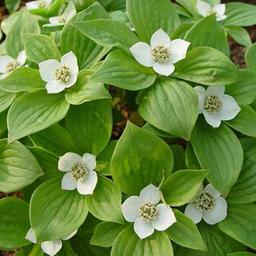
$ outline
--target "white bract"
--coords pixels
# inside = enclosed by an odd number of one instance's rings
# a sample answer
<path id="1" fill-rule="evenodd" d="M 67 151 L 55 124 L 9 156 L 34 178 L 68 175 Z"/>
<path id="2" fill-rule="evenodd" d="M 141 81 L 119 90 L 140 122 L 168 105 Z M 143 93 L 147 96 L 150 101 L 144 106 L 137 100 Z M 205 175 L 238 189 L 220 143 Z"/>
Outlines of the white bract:
<path id="1" fill-rule="evenodd" d="M 62 183 L 61 185 L 63 190 L 73 190 L 77 189 L 78 192 L 83 195 L 92 195 L 97 183 L 97 173 L 94 171 L 96 167 L 96 158 L 93 154 L 85 153 L 82 157 L 79 155 L 74 153 L 68 152 L 59 159 L 58 165 L 58 169 L 61 171 L 66 172 L 62 179 Z"/>
<path id="2" fill-rule="evenodd" d="M 170 227 L 170 226 L 176 222 L 175 216 L 171 208 L 167 205 L 163 203 L 159 203 L 161 196 L 161 191 L 153 185 L 151 184 L 146 187 L 140 192 L 140 196 L 131 196 L 121 205 L 123 215 L 125 219 L 129 222 L 134 222 L 134 230 L 141 240 L 153 234 L 154 230 L 163 231 Z"/>
<path id="3" fill-rule="evenodd" d="M 186 215 L 192 219 L 195 224 L 199 223 L 202 219 L 203 218 L 205 222 L 211 225 L 213 225 L 225 219 L 227 215 L 227 203 L 226 201 L 216 189 L 210 184 L 209 184 L 203 189 L 201 188 L 197 195 L 195 197 L 191 202 L 191 203 L 186 206 L 185 211 L 185 215 Z"/>
<path id="4" fill-rule="evenodd" d="M 31 1 L 27 3 L 26 4 L 26 8 L 29 10 L 37 9 L 42 8 L 48 8 L 52 2 L 54 0 L 37 0 L 35 1 Z"/>
<path id="5" fill-rule="evenodd" d="M 18 55 L 16 59 L 15 59 L 10 56 L 6 55 L 0 56 L 0 79 L 2 79 L 6 77 L 13 71 L 19 67 L 23 66 L 25 64 L 26 60 L 26 58 L 25 51 L 21 51 Z"/>
<path id="6" fill-rule="evenodd" d="M 197 9 L 200 15 L 204 17 L 208 16 L 212 14 L 216 14 L 216 18 L 218 22 L 219 21 L 226 19 L 227 16 L 225 14 L 226 9 L 226 5 L 220 3 L 213 6 L 206 2 L 205 1 L 197 0 Z"/>
<path id="7" fill-rule="evenodd" d="M 61 92 L 67 88 L 71 87 L 76 83 L 79 70 L 76 57 L 72 51 L 69 52 L 62 56 L 60 63 L 58 60 L 52 59 L 44 61 L 40 63 L 39 64 L 39 69 L 42 80 L 46 81 L 47 82 L 46 87 L 48 93 L 57 93 Z"/>
<path id="8" fill-rule="evenodd" d="M 45 253 L 48 255 L 53 256 L 55 255 L 61 250 L 62 246 L 62 242 L 61 240 L 68 240 L 74 236 L 77 232 L 77 230 L 76 230 L 69 235 L 65 237 L 60 240 L 47 241 L 41 243 L 41 247 L 44 253 Z M 29 240 L 30 241 L 35 244 L 36 243 L 37 243 L 36 235 L 35 234 L 31 227 L 26 235 L 25 239 Z"/>
<path id="9" fill-rule="evenodd" d="M 161 29 L 159 29 L 152 35 L 150 45 L 144 42 L 139 42 L 133 45 L 130 50 L 135 59 L 141 64 L 147 67 L 153 67 L 154 71 L 159 74 L 166 76 L 168 76 L 174 72 L 175 68 L 174 64 L 181 60 L 185 58 L 190 43 L 184 40 L 180 39 L 176 39 L 171 41 L 169 35 Z"/>
<path id="10" fill-rule="evenodd" d="M 63 25 L 69 21 L 72 17 L 76 15 L 76 11 L 74 3 L 71 0 L 65 9 L 62 15 L 49 18 L 49 20 L 50 24 L 47 24 L 43 26 L 45 27 L 51 27 Z"/>
<path id="11" fill-rule="evenodd" d="M 239 106 L 234 99 L 234 98 L 228 95 L 224 94 L 225 90 L 225 86 L 209 86 L 206 91 L 205 88 L 201 86 L 197 86 L 194 88 L 198 96 L 199 104 L 199 113 L 203 114 L 207 123 L 216 128 L 220 126 L 222 120 L 224 121 L 234 119 L 240 111 L 240 107 Z"/>

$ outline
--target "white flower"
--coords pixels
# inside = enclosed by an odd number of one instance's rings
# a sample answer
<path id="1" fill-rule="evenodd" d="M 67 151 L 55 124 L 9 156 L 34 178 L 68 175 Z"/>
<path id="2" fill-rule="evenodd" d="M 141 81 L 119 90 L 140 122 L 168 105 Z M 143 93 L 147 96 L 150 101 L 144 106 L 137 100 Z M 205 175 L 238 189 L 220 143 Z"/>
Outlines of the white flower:
<path id="1" fill-rule="evenodd" d="M 135 59 L 141 64 L 147 67 L 153 67 L 155 72 L 165 76 L 168 76 L 174 72 L 175 68 L 174 64 L 181 60 L 185 58 L 190 43 L 184 40 L 178 39 L 171 41 L 169 35 L 161 29 L 159 29 L 152 35 L 150 45 L 143 42 L 139 42 L 133 45 L 130 50 Z"/>
<path id="2" fill-rule="evenodd" d="M 191 203 L 186 206 L 185 211 L 185 215 L 186 215 L 192 219 L 195 224 L 199 223 L 202 219 L 203 218 L 205 222 L 211 225 L 213 225 L 225 219 L 227 215 L 227 203 L 226 201 L 216 189 L 210 184 L 209 184 L 203 189 L 201 189 Z"/>
<path id="3" fill-rule="evenodd" d="M 6 55 L 0 56 L 0 79 L 2 79 L 8 76 L 8 74 L 15 70 L 15 69 L 24 65 L 26 61 L 26 58 L 25 51 L 21 51 L 18 55 L 16 59 L 15 59 L 10 56 Z"/>
<path id="4" fill-rule="evenodd" d="M 201 86 L 196 86 L 194 88 L 198 96 L 199 104 L 199 113 L 203 114 L 207 123 L 216 128 L 220 126 L 222 119 L 224 121 L 233 119 L 240 112 L 240 108 L 234 99 L 234 98 L 228 95 L 224 94 L 225 90 L 225 86 L 209 86 L 206 91 L 205 88 Z"/>
<path id="5" fill-rule="evenodd" d="M 171 208 L 167 205 L 163 203 L 159 203 L 161 196 L 160 191 L 153 185 L 151 184 L 146 187 L 140 192 L 140 196 L 131 196 L 123 203 L 121 207 L 124 218 L 129 222 L 134 222 L 134 230 L 141 240 L 153 234 L 154 230 L 163 231 L 170 227 L 170 226 L 176 222 L 175 216 Z"/>
<path id="6" fill-rule="evenodd" d="M 62 246 L 62 241 L 60 240 L 54 240 L 52 241 L 46 241 L 41 243 L 41 247 L 44 253 L 45 253 L 48 255 L 53 256 L 55 255 L 61 250 Z M 30 241 L 33 243 L 37 243 L 36 235 L 35 234 L 31 227 L 26 235 L 25 239 L 26 239 Z M 69 235 L 61 239 L 64 240 L 68 240 L 74 236 L 77 232 L 77 230 L 76 230 Z"/>
<path id="7" fill-rule="evenodd" d="M 87 153 L 84 154 L 83 157 L 77 154 L 69 152 L 62 156 L 59 160 L 58 165 L 58 169 L 67 173 L 63 176 L 62 183 L 62 190 L 73 190 L 77 189 L 80 194 L 85 195 L 93 194 L 95 188 L 97 183 L 97 175 L 94 170 L 96 167 L 96 159 L 94 155 Z"/>
<path id="8" fill-rule="evenodd" d="M 76 11 L 74 3 L 71 0 L 65 9 L 62 15 L 49 18 L 49 20 L 50 24 L 47 24 L 43 26 L 45 27 L 52 27 L 56 26 L 63 25 L 67 22 L 74 16 L 76 15 Z"/>
<path id="9" fill-rule="evenodd" d="M 50 4 L 51 4 L 53 0 L 38 0 L 34 1 L 31 1 L 27 3 L 26 2 L 26 7 L 29 11 L 30 10 L 41 8 L 48 8 Z"/>
<path id="10" fill-rule="evenodd" d="M 220 21 L 226 19 L 227 16 L 225 14 L 226 9 L 226 5 L 224 4 L 220 4 L 220 3 L 213 6 L 206 2 L 205 1 L 197 0 L 197 9 L 200 15 L 201 15 L 204 17 L 215 13 L 216 15 L 217 21 Z"/>
<path id="11" fill-rule="evenodd" d="M 48 93 L 58 93 L 72 86 L 76 83 L 79 70 L 76 57 L 72 51 L 70 51 L 62 57 L 60 62 L 54 59 L 47 60 L 40 63 L 39 64 L 39 68 L 41 77 L 46 83 L 47 81 L 46 88 Z"/>

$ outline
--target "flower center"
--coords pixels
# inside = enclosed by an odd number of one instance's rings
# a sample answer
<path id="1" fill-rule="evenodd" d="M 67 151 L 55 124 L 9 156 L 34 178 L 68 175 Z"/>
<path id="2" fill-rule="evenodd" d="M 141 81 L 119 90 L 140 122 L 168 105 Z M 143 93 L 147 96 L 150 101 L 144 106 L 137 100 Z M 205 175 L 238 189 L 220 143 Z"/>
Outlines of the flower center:
<path id="1" fill-rule="evenodd" d="M 142 206 L 140 207 L 139 212 L 139 216 L 146 220 L 148 222 L 149 222 L 155 219 L 158 214 L 157 210 L 155 206 L 155 205 L 150 202 L 149 202 L 147 203 L 146 203 Z"/>
<path id="2" fill-rule="evenodd" d="M 208 192 L 204 191 L 198 193 L 195 198 L 194 197 L 193 203 L 197 208 L 203 211 L 208 211 L 212 209 L 215 205 L 215 200 L 213 196 Z"/>
<path id="3" fill-rule="evenodd" d="M 162 45 L 159 45 L 151 49 L 152 53 L 152 56 L 154 61 L 156 62 L 163 63 L 163 64 L 168 62 L 170 59 L 170 52 L 169 48 L 167 48 Z"/>
<path id="4" fill-rule="evenodd" d="M 69 81 L 71 76 L 71 73 L 70 68 L 65 65 L 64 65 L 60 67 L 56 70 L 55 76 L 58 81 L 65 82 L 65 83 Z"/>
<path id="5" fill-rule="evenodd" d="M 209 10 L 207 15 L 217 14 L 216 10 L 212 9 L 210 10 Z"/>
<path id="6" fill-rule="evenodd" d="M 222 103 L 218 96 L 212 95 L 210 96 L 206 96 L 204 107 L 205 109 L 206 110 L 211 113 L 215 113 L 219 111 L 222 105 Z"/>
<path id="7" fill-rule="evenodd" d="M 88 175 L 88 170 L 81 164 L 77 164 L 72 167 L 72 172 L 71 170 L 72 175 L 77 181 L 82 180 Z"/>
<path id="8" fill-rule="evenodd" d="M 39 1 L 39 6 L 38 4 L 39 8 L 45 8 L 47 4 L 46 3 L 44 0 L 40 0 L 42 1 Z"/>
<path id="9" fill-rule="evenodd" d="M 64 16 L 59 16 L 58 18 L 58 22 L 61 23 L 65 23 L 66 22 L 66 18 L 65 20 Z"/>
<path id="10" fill-rule="evenodd" d="M 5 73 L 9 73 L 13 71 L 18 67 L 19 67 L 19 63 L 16 61 L 8 63 L 5 67 Z"/>

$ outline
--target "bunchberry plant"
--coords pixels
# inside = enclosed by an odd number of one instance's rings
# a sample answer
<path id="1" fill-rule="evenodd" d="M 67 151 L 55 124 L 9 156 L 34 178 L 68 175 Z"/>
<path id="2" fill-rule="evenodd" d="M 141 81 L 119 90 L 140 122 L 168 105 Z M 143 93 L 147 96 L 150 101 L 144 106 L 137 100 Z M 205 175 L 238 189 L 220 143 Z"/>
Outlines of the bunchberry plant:
<path id="1" fill-rule="evenodd" d="M 13 251 L 18 256 L 178 256 L 245 256 L 254 255 L 256 246 L 256 47 L 245 27 L 256 24 L 256 5 L 242 1 L 225 3 L 217 0 L 44 0 L 32 1 L 4 0 L 9 15 L 1 22 L 0 69 L 0 251 Z M 234 63 L 233 44 L 231 37 L 244 48 L 244 64 Z"/>

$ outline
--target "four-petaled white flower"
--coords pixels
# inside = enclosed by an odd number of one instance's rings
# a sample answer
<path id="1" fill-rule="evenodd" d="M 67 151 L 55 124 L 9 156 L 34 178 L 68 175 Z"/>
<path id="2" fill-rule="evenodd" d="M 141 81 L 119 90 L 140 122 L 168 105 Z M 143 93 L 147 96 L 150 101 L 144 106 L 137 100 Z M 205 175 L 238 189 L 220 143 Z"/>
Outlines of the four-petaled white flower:
<path id="1" fill-rule="evenodd" d="M 49 18 L 49 20 L 50 24 L 47 24 L 43 26 L 45 27 L 51 27 L 63 25 L 69 21 L 72 17 L 76 15 L 76 9 L 74 4 L 71 0 L 65 9 L 62 15 Z"/>
<path id="2" fill-rule="evenodd" d="M 200 15 L 204 17 L 208 16 L 212 14 L 216 14 L 216 18 L 218 22 L 219 21 L 226 19 L 227 16 L 225 14 L 226 9 L 226 5 L 220 3 L 213 6 L 206 2 L 205 1 L 197 0 L 197 9 Z"/>
<path id="3" fill-rule="evenodd" d="M 65 237 L 60 240 L 47 241 L 41 243 L 41 247 L 44 253 L 45 253 L 48 255 L 53 256 L 55 255 L 61 250 L 62 246 L 62 242 L 61 240 L 68 240 L 72 238 L 77 232 L 77 230 L 76 230 L 69 235 Z M 26 235 L 25 239 L 29 240 L 30 241 L 35 244 L 37 243 L 36 235 L 35 234 L 31 227 Z"/>
<path id="4" fill-rule="evenodd" d="M 184 40 L 180 39 L 176 39 L 171 41 L 169 35 L 161 29 L 159 29 L 152 35 L 150 45 L 144 42 L 139 42 L 133 45 L 130 50 L 135 59 L 141 64 L 147 67 L 153 67 L 154 71 L 159 74 L 166 76 L 168 76 L 174 72 L 175 68 L 174 64 L 181 60 L 185 58 L 190 43 Z"/>
<path id="5" fill-rule="evenodd" d="M 22 66 L 25 64 L 26 60 L 26 58 L 25 51 L 21 51 L 18 55 L 16 59 L 15 59 L 10 56 L 6 55 L 0 56 L 0 79 L 2 79 L 6 77 L 13 71 L 17 68 Z"/>
<path id="6" fill-rule="evenodd" d="M 123 215 L 125 219 L 129 222 L 134 222 L 134 230 L 141 240 L 153 234 L 154 230 L 163 231 L 170 227 L 170 226 L 176 222 L 175 216 L 171 208 L 167 205 L 163 203 L 159 203 L 161 196 L 161 191 L 153 185 L 151 184 L 146 187 L 140 192 L 140 196 L 131 196 L 121 205 Z"/>
<path id="7" fill-rule="evenodd" d="M 40 63 L 39 64 L 39 68 L 41 77 L 46 83 L 47 81 L 46 88 L 48 93 L 57 93 L 61 92 L 66 89 L 64 88 L 69 88 L 71 87 L 76 83 L 79 70 L 76 57 L 72 51 L 71 51 L 67 53 L 62 57 L 60 62 L 54 59 L 47 60 Z"/>
<path id="8" fill-rule="evenodd" d="M 187 205 L 185 209 L 185 215 L 186 215 L 192 219 L 195 224 L 199 223 L 202 219 L 203 218 L 205 222 L 211 225 L 213 225 L 225 219 L 227 215 L 227 203 L 226 201 L 216 189 L 210 184 L 208 184 L 203 190 L 202 187 L 190 204 Z"/>
<path id="9" fill-rule="evenodd" d="M 35 1 L 31 1 L 27 3 L 26 4 L 26 8 L 29 10 L 37 9 L 42 8 L 48 8 L 52 2 L 54 0 L 37 0 Z"/>
<path id="10" fill-rule="evenodd" d="M 236 117 L 236 115 L 240 112 L 240 108 L 234 99 L 234 98 L 228 95 L 224 94 L 225 90 L 225 86 L 209 86 L 206 91 L 205 88 L 201 86 L 196 86 L 194 88 L 198 96 L 199 104 L 199 113 L 203 114 L 207 123 L 216 128 L 220 126 L 222 120 L 225 121 L 230 120 Z"/>
<path id="11" fill-rule="evenodd" d="M 66 172 L 62 179 L 62 183 L 61 185 L 63 190 L 73 190 L 77 189 L 78 192 L 83 195 L 88 195 L 92 194 L 96 186 L 98 178 L 97 177 L 97 173 L 94 171 L 96 167 L 96 158 L 93 154 L 86 153 L 81 157 L 80 155 L 73 153 L 69 152 L 60 157 L 58 164 L 58 169 L 61 171 Z"/>

